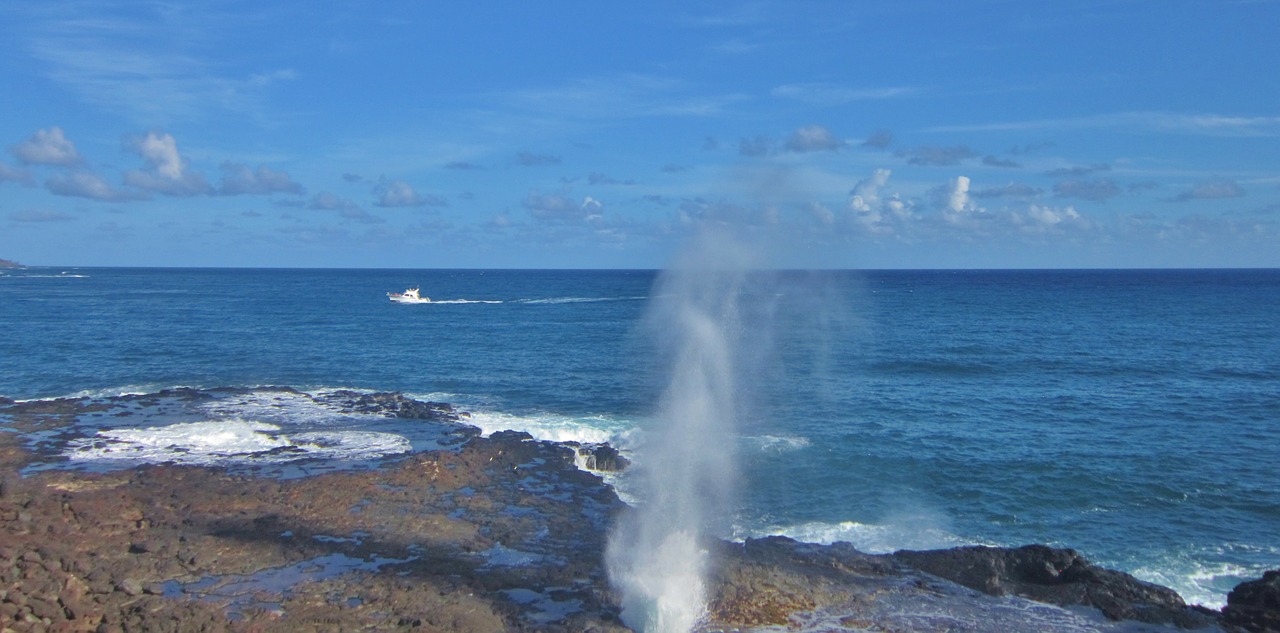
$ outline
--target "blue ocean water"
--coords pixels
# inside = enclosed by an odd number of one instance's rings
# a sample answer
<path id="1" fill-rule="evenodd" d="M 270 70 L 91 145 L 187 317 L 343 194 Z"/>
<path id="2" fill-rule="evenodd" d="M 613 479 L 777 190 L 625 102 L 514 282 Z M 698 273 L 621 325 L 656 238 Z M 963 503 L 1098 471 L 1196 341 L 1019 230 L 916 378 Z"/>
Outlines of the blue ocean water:
<path id="1" fill-rule="evenodd" d="M 1076 549 L 1097 562 L 1176 589 L 1189 601 L 1220 607 L 1233 584 L 1280 566 L 1280 270 L 1189 270 L 1185 271 L 865 271 L 772 273 L 744 290 L 755 313 L 743 322 L 763 343 L 742 360 L 747 408 L 732 439 L 741 472 L 734 537 L 782 534 L 813 541 L 845 540 L 873 552 L 973 544 L 1012 545 L 1039 542 Z M 635 443 L 652 412 L 664 378 L 655 343 L 663 325 L 646 318 L 658 272 L 647 271 L 316 270 L 35 268 L 0 272 L 0 395 L 20 399 L 149 392 L 169 387 L 287 385 L 307 390 L 346 388 L 400 391 L 469 408 L 484 429 L 519 428 L 542 438 Z M 419 286 L 434 304 L 394 305 L 384 293 Z"/>

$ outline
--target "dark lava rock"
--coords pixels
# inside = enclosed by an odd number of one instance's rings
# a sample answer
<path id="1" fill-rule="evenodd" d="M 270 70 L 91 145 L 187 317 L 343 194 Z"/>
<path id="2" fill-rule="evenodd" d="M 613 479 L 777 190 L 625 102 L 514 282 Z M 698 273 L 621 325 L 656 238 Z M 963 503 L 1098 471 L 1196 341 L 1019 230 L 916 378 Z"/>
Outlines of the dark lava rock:
<path id="1" fill-rule="evenodd" d="M 1125 573 L 1096 566 L 1071 549 L 1061 549 L 1040 545 L 1030 545 L 1018 548 L 997 548 L 978 546 L 929 551 L 898 551 L 891 557 L 920 570 L 993 596 L 1014 595 L 1061 606 L 1081 605 L 1098 608 L 1111 620 L 1134 620 L 1159 624 L 1173 624 L 1185 628 L 1196 628 L 1210 625 L 1215 621 L 1208 613 L 1189 608 L 1178 594 L 1170 589 L 1141 581 Z"/>
<path id="2" fill-rule="evenodd" d="M 353 412 L 378 414 L 407 419 L 428 420 L 446 422 L 458 422 L 464 417 L 470 417 L 467 413 L 458 411 L 449 403 L 427 402 L 419 401 L 408 397 L 401 393 L 395 392 L 361 393 L 347 390 L 341 390 L 325 394 L 317 399 Z"/>
<path id="3" fill-rule="evenodd" d="M 606 472 L 620 472 L 624 470 L 630 465 L 630 461 L 621 455 L 617 449 L 606 443 L 602 444 L 579 446 L 577 450 L 578 455 L 584 458 L 586 468 L 597 471 Z"/>
<path id="4" fill-rule="evenodd" d="M 489 439 L 493 441 L 503 441 L 516 442 L 531 441 L 534 439 L 532 435 L 523 431 L 503 430 L 492 433 Z"/>
<path id="5" fill-rule="evenodd" d="M 1223 611 L 1224 619 L 1227 623 L 1238 626 L 1255 633 L 1270 632 L 1280 632 L 1280 570 L 1272 570 L 1265 573 L 1262 579 L 1242 583 L 1234 588 L 1227 597 L 1227 605 Z"/>

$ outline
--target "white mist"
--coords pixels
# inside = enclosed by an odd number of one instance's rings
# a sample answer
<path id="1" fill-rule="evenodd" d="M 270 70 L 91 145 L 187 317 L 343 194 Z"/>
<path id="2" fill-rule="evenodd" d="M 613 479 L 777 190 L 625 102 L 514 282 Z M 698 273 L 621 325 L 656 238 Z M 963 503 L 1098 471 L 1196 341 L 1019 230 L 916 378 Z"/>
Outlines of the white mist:
<path id="1" fill-rule="evenodd" d="M 647 325 L 669 374 L 652 427 L 648 429 L 637 463 L 639 506 L 621 517 L 611 534 L 606 556 L 610 581 L 621 596 L 623 623 L 643 633 L 684 633 L 693 629 L 705 615 L 708 588 L 706 579 L 712 564 L 708 546 L 710 539 L 726 535 L 733 506 L 735 424 L 742 410 L 740 382 L 745 360 L 754 358 L 744 325 L 743 297 L 751 264 L 750 252 L 725 235 L 704 234 L 676 264 L 661 274 L 654 290 Z"/>

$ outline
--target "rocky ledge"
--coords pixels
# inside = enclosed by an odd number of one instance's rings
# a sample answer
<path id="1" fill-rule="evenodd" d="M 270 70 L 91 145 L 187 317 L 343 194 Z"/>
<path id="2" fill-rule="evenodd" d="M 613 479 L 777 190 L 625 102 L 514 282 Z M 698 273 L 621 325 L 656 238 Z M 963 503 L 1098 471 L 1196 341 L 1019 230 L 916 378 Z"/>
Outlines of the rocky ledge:
<path id="1" fill-rule="evenodd" d="M 223 468 L 152 464 L 98 473 L 29 467 L 55 459 L 29 438 L 72 434 L 85 415 L 137 415 L 137 405 L 166 399 L 215 400 L 229 392 L 188 390 L 116 399 L 0 402 L 0 631 L 625 631 L 601 561 L 609 525 L 627 508 L 600 478 L 577 467 L 588 454 L 601 466 L 625 467 L 615 450 L 535 441 L 525 433 L 505 432 L 482 438 L 448 405 L 418 402 L 399 394 L 340 392 L 307 396 L 339 410 L 410 419 L 453 428 L 457 442 L 385 461 L 373 470 L 330 472 L 287 480 Z M 779 537 L 713 545 L 718 566 L 709 582 L 707 631 L 1025 631 L 1280 630 L 1280 571 L 1236 588 L 1225 614 L 1186 606 L 1174 592 L 1089 563 L 1073 551 L 1035 546 L 1014 549 L 969 548 L 872 556 L 844 544 L 820 546 Z"/>

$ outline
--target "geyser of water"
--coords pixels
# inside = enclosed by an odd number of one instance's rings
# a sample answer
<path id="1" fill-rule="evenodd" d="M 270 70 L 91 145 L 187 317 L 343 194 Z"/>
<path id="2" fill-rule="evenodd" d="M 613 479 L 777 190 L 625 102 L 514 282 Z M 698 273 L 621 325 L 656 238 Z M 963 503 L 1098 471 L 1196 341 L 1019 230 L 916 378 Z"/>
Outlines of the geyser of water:
<path id="1" fill-rule="evenodd" d="M 647 321 L 669 373 L 652 427 L 648 430 L 637 464 L 639 506 L 621 518 L 611 533 L 606 556 L 611 583 L 621 596 L 623 621 L 632 628 L 649 633 L 686 633 L 706 614 L 706 577 L 711 565 L 707 540 L 724 534 L 730 518 L 733 482 L 736 478 L 732 448 L 735 422 L 742 408 L 739 380 L 751 347 L 745 334 L 743 297 L 747 287 L 750 258 L 747 251 L 728 237 L 703 235 L 686 256 L 658 277 Z"/>

